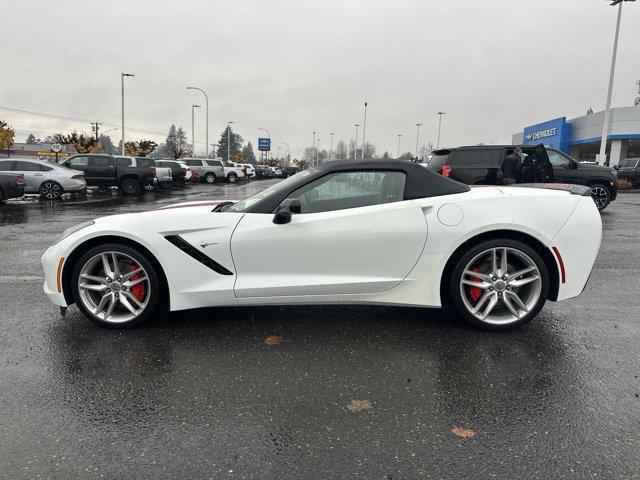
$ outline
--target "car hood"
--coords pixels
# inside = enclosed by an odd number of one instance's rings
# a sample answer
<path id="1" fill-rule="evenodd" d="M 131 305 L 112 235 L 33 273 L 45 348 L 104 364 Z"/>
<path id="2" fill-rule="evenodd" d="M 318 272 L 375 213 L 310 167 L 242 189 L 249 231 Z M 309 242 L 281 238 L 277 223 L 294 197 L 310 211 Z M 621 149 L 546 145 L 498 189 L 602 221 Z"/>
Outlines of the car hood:
<path id="1" fill-rule="evenodd" d="M 578 169 L 581 170 L 598 171 L 603 173 L 607 173 L 611 174 L 612 168 L 605 166 L 595 164 L 587 163 L 578 163 Z"/>

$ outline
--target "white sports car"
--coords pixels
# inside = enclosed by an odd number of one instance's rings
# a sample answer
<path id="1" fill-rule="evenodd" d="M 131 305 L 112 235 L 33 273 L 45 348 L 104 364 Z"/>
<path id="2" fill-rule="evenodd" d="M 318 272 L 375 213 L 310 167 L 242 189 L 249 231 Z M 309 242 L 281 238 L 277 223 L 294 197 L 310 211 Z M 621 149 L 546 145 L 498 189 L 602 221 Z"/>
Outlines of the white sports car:
<path id="1" fill-rule="evenodd" d="M 587 282 L 601 242 L 601 219 L 586 186 L 538 185 L 534 188 L 498 187 L 468 187 L 406 161 L 330 162 L 297 174 L 239 202 L 193 202 L 145 212 L 103 217 L 68 229 L 42 258 L 46 279 L 43 287 L 52 302 L 64 309 L 74 302 L 89 319 L 110 327 L 128 327 L 149 319 L 159 306 L 175 310 L 216 306 L 282 304 L 387 304 L 427 307 L 451 306 L 474 325 L 491 330 L 507 330 L 530 322 L 548 300 L 561 300 L 580 295 Z"/>

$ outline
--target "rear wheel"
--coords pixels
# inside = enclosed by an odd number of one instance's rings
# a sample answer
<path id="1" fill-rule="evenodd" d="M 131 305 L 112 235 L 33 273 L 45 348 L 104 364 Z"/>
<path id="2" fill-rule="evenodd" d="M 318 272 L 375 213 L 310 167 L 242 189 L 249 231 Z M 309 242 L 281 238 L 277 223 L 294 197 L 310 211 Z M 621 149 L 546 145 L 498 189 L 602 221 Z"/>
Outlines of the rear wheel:
<path id="1" fill-rule="evenodd" d="M 546 301 L 549 288 L 549 274 L 545 263 L 538 253 L 526 244 L 510 239 L 496 239 L 481 243 L 470 250 L 459 259 L 454 268 L 449 285 L 450 295 L 456 310 L 468 321 L 474 325 L 486 330 L 503 331 L 514 329 L 531 321 L 539 312 Z"/>
<path id="2" fill-rule="evenodd" d="M 205 175 L 204 179 L 206 183 L 212 184 L 215 182 L 216 178 L 215 174 L 210 172 Z"/>
<path id="3" fill-rule="evenodd" d="M 230 173 L 227 177 L 227 181 L 230 183 L 236 183 L 238 179 L 238 178 L 237 174 L 233 173 Z"/>
<path id="4" fill-rule="evenodd" d="M 122 181 L 120 185 L 120 189 L 124 194 L 131 195 L 136 195 L 141 192 L 141 188 L 139 183 L 135 179 L 131 178 L 127 178 Z"/>
<path id="5" fill-rule="evenodd" d="M 40 198 L 48 200 L 59 199 L 64 192 L 61 186 L 57 182 L 51 181 L 46 181 L 41 184 L 39 191 Z"/>
<path id="6" fill-rule="evenodd" d="M 609 205 L 611 196 L 610 192 L 608 187 L 602 184 L 596 184 L 591 186 L 591 195 L 599 211 L 603 210 Z"/>
<path id="7" fill-rule="evenodd" d="M 158 275 L 150 261 L 143 254 L 128 246 L 117 244 L 105 244 L 89 250 L 76 263 L 72 276 L 72 288 L 76 303 L 85 316 L 96 323 L 112 328 L 125 328 L 140 324 L 149 318 L 157 306 L 160 296 L 160 284 Z"/>

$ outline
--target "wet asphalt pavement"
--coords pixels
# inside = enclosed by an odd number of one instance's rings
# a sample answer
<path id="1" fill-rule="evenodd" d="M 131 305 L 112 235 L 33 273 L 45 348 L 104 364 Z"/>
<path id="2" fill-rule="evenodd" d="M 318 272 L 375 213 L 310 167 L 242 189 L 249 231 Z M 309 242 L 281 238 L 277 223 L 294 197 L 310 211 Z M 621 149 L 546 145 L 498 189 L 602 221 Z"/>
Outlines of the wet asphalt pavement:
<path id="1" fill-rule="evenodd" d="M 437 478 L 640 478 L 640 245 L 640 194 L 623 194 L 603 213 L 604 243 L 585 294 L 563 303 L 548 303 L 536 321 L 525 329 L 504 334 L 475 331 L 442 311 L 384 307 L 262 307 L 224 308 L 179 312 L 129 331 L 111 331 L 94 326 L 72 306 L 63 320 L 43 294 L 40 256 L 64 228 L 100 215 L 153 208 L 163 204 L 195 199 L 242 198 L 274 181 L 236 185 L 196 186 L 131 199 L 105 194 L 56 202 L 27 201 L 0 206 L 0 478 L 261 478 L 359 478 L 368 479 Z M 280 344 L 264 344 L 271 336 L 281 336 Z M 451 433 L 458 426 L 467 437 Z"/>

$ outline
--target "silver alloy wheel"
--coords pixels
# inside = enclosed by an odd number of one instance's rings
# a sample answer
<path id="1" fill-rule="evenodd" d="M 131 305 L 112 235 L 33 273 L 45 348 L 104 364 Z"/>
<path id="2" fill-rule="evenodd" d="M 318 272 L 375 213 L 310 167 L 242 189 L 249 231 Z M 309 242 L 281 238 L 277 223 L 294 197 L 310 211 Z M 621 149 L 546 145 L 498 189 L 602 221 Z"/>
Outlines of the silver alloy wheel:
<path id="1" fill-rule="evenodd" d="M 591 194 L 594 201 L 598 209 L 598 210 L 602 210 L 608 203 L 609 198 L 609 194 L 606 188 L 600 185 L 596 185 L 591 188 Z"/>
<path id="2" fill-rule="evenodd" d="M 230 183 L 235 183 L 237 179 L 237 175 L 233 174 L 230 174 L 228 177 L 229 184 Z"/>
<path id="3" fill-rule="evenodd" d="M 60 185 L 55 182 L 51 181 L 45 181 L 40 188 L 41 196 L 47 199 L 55 199 L 59 198 L 62 194 L 62 189 Z"/>
<path id="4" fill-rule="evenodd" d="M 215 175 L 211 173 L 207 173 L 209 174 L 205 175 L 205 180 L 206 182 L 211 184 L 215 182 Z"/>
<path id="5" fill-rule="evenodd" d="M 460 293 L 464 304 L 468 311 L 479 320 L 486 323 L 496 325 L 507 325 L 518 321 L 533 309 L 539 300 L 542 289 L 542 276 L 535 262 L 523 252 L 511 247 L 496 247 L 484 251 L 475 256 L 465 267 L 460 282 Z M 472 288 L 477 288 L 476 295 L 472 295 Z"/>
<path id="6" fill-rule="evenodd" d="M 145 310 L 150 298 L 150 281 L 147 273 L 140 263 L 127 254 L 115 251 L 100 252 L 92 257 L 83 265 L 78 278 L 78 286 L 79 298 L 85 308 L 99 320 L 110 323 L 122 323 L 127 322 L 137 317 Z M 142 299 L 137 298 L 134 288 L 140 290 L 140 285 L 144 286 Z"/>

